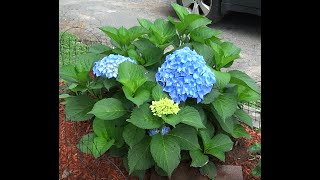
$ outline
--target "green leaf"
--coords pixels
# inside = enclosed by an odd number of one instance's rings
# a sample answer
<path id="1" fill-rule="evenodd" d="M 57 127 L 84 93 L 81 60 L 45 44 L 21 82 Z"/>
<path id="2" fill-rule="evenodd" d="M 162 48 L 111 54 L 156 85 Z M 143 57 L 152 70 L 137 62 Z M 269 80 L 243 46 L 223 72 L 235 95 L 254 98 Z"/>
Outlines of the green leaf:
<path id="1" fill-rule="evenodd" d="M 190 34 L 190 38 L 195 41 L 202 43 L 205 43 L 205 40 L 212 38 L 211 37 L 219 35 L 220 33 L 219 31 L 213 30 L 213 29 L 206 26 L 202 26 L 202 27 L 197 28 L 193 30 Z"/>
<path id="2" fill-rule="evenodd" d="M 103 84 L 101 81 L 92 81 L 88 84 L 88 88 L 93 90 L 98 89 L 100 89 L 105 86 Z"/>
<path id="3" fill-rule="evenodd" d="M 248 125 L 249 127 L 253 128 L 252 118 L 243 110 L 242 109 L 238 109 L 236 110 L 234 115 L 241 121 Z"/>
<path id="4" fill-rule="evenodd" d="M 216 118 L 219 123 L 219 124 L 223 130 L 230 134 L 232 134 L 234 130 L 234 118 L 232 116 L 227 118 L 223 120 L 221 117 L 222 116 L 219 116 L 215 110 L 212 110 L 212 112 Z"/>
<path id="5" fill-rule="evenodd" d="M 235 124 L 234 127 L 233 131 L 231 135 L 235 138 L 237 138 L 244 137 L 248 139 L 252 137 L 251 136 L 245 129 L 246 128 L 244 128 L 239 124 Z"/>
<path id="6" fill-rule="evenodd" d="M 172 129 L 167 135 L 168 136 L 172 137 L 179 145 L 182 151 L 183 150 L 194 150 L 201 149 L 198 141 L 197 132 L 194 128 L 187 125 L 181 124 L 182 125 L 178 125 L 177 127 Z"/>
<path id="7" fill-rule="evenodd" d="M 108 140 L 103 137 L 95 137 L 94 140 L 93 144 L 93 148 L 92 153 L 95 158 L 97 158 L 104 154 L 114 143 L 115 140 L 114 139 Z"/>
<path id="8" fill-rule="evenodd" d="M 103 81 L 102 81 L 104 86 L 108 91 L 113 87 L 117 85 L 117 81 L 113 78 L 110 79 L 103 77 Z"/>
<path id="9" fill-rule="evenodd" d="M 176 30 L 174 25 L 170 22 L 163 19 L 157 19 L 153 22 L 155 23 L 150 27 L 154 33 L 155 37 L 156 35 L 157 41 L 158 43 L 156 44 L 162 45 L 168 40 L 176 34 Z"/>
<path id="10" fill-rule="evenodd" d="M 118 33 L 117 33 L 121 43 L 121 45 L 129 44 L 130 40 L 129 38 L 130 38 L 128 29 L 124 28 L 126 27 L 121 26 L 118 30 Z"/>
<path id="11" fill-rule="evenodd" d="M 84 92 L 88 90 L 86 86 L 81 85 L 74 83 L 72 83 L 68 88 L 73 92 L 80 92 L 78 91 L 83 92 Z"/>
<path id="12" fill-rule="evenodd" d="M 174 169 L 179 165 L 181 156 L 180 155 L 180 148 L 178 143 L 172 137 L 168 136 L 163 136 L 159 134 L 153 136 L 151 141 L 150 148 L 151 153 L 154 160 L 158 166 L 166 172 L 169 176 L 170 177 Z"/>
<path id="13" fill-rule="evenodd" d="M 115 143 L 116 147 L 120 148 L 121 147 L 124 145 L 124 140 L 122 136 L 124 128 L 125 123 L 126 125 L 126 120 L 127 118 L 125 116 L 114 120 L 107 121 L 103 121 L 105 122 L 105 127 L 109 137 L 115 139 Z"/>
<path id="14" fill-rule="evenodd" d="M 96 135 L 100 137 L 105 137 L 103 138 L 108 139 L 108 133 L 107 133 L 105 125 L 105 121 L 98 118 L 95 118 L 93 122 L 93 130 Z"/>
<path id="15" fill-rule="evenodd" d="M 150 25 L 151 26 L 154 24 L 152 22 L 146 19 L 138 18 L 138 21 L 141 26 L 147 29 L 150 29 Z"/>
<path id="16" fill-rule="evenodd" d="M 249 145 L 249 149 L 248 147 L 249 152 L 253 154 L 258 153 L 262 152 L 261 151 L 261 144 L 260 144 L 256 142 L 254 142 L 250 147 Z"/>
<path id="17" fill-rule="evenodd" d="M 207 65 L 211 67 L 214 65 L 213 58 L 213 53 L 211 48 L 205 44 L 196 42 L 192 42 L 192 45 L 195 51 L 199 54 L 203 56 L 205 60 Z"/>
<path id="18" fill-rule="evenodd" d="M 195 14 L 189 14 L 185 16 L 184 22 L 187 24 L 188 24 L 188 31 L 190 32 L 199 27 L 209 25 L 207 24 L 211 24 L 212 21 L 209 19 L 201 15 Z"/>
<path id="19" fill-rule="evenodd" d="M 209 161 L 209 160 L 208 156 L 203 154 L 202 151 L 198 150 L 191 150 L 193 151 L 189 151 L 190 156 L 192 159 L 191 167 L 202 167 L 208 163 Z"/>
<path id="20" fill-rule="evenodd" d="M 74 66 L 72 65 L 63 65 L 59 70 L 59 72 L 60 78 L 66 81 L 73 83 L 78 83 L 78 77 L 77 72 Z"/>
<path id="21" fill-rule="evenodd" d="M 159 128 L 163 123 L 161 119 L 159 117 L 155 116 L 154 116 L 149 107 L 150 105 L 147 103 L 144 104 L 139 107 L 139 108 L 137 107 L 134 109 L 129 120 L 127 121 L 129 122 L 140 128 L 144 129 L 148 129 Z"/>
<path id="22" fill-rule="evenodd" d="M 225 57 L 236 56 L 240 54 L 241 49 L 234 45 L 233 43 L 229 42 L 225 42 L 221 43 L 221 46 L 224 52 L 224 55 Z"/>
<path id="23" fill-rule="evenodd" d="M 95 62 L 99 60 L 104 57 L 104 55 L 93 53 L 84 53 L 86 54 L 81 54 L 77 56 L 77 63 L 75 65 L 76 69 L 78 72 L 82 72 L 86 74 L 86 77 L 88 73 L 92 68 Z"/>
<path id="24" fill-rule="evenodd" d="M 145 135 L 145 130 L 137 127 L 130 123 L 125 126 L 125 127 L 122 135 L 125 142 L 131 147 L 132 147 L 141 141 Z"/>
<path id="25" fill-rule="evenodd" d="M 253 169 L 251 174 L 256 177 L 260 177 L 261 175 L 261 160 L 259 160 L 259 162 L 257 166 Z"/>
<path id="26" fill-rule="evenodd" d="M 213 51 L 214 63 L 216 67 L 217 70 L 219 70 L 223 67 L 222 64 L 223 63 L 222 60 L 223 62 L 224 53 L 220 45 L 211 41 L 209 41 L 210 47 L 211 47 Z"/>
<path id="27" fill-rule="evenodd" d="M 142 88 L 138 88 L 138 90 L 134 93 L 133 93 L 129 90 L 130 89 L 124 86 L 123 89 L 122 87 L 124 93 L 125 93 L 126 98 L 136 104 L 138 107 L 148 100 L 149 100 L 150 96 L 150 92 L 147 90 Z"/>
<path id="28" fill-rule="evenodd" d="M 65 108 L 66 118 L 67 120 L 76 121 L 83 121 L 91 119 L 94 116 L 90 114 L 87 114 L 92 108 L 94 105 L 95 101 L 87 96 L 81 95 L 80 96 L 76 96 L 71 98 L 68 98 L 68 103 L 67 103 Z"/>
<path id="29" fill-rule="evenodd" d="M 205 123 L 206 128 L 201 129 L 200 128 L 198 132 L 200 136 L 202 139 L 203 143 L 208 143 L 214 135 L 215 129 L 211 122 L 209 121 L 207 121 L 206 125 Z"/>
<path id="30" fill-rule="evenodd" d="M 202 105 L 197 105 L 193 106 L 199 113 L 201 120 L 204 125 L 207 123 L 207 117 L 205 112 L 201 106 Z"/>
<path id="31" fill-rule="evenodd" d="M 224 72 L 213 70 L 216 78 L 216 82 L 215 87 L 216 85 L 218 89 L 222 89 L 230 82 L 231 76 L 229 73 L 225 72 Z"/>
<path id="32" fill-rule="evenodd" d="M 200 102 L 203 104 L 208 104 L 212 103 L 215 99 L 221 95 L 221 94 L 218 89 L 213 88 L 210 92 L 211 93 L 209 93 L 205 95 L 203 100 Z"/>
<path id="33" fill-rule="evenodd" d="M 205 166 L 199 169 L 200 173 L 205 176 L 209 177 L 209 179 L 214 180 L 217 174 L 217 169 L 213 162 L 209 161 Z"/>
<path id="34" fill-rule="evenodd" d="M 204 149 L 205 147 L 204 153 L 206 154 L 210 154 L 216 157 L 222 161 L 224 162 L 225 160 L 225 152 L 232 150 L 233 144 L 233 143 L 229 137 L 229 136 L 222 134 L 218 134 L 212 138 L 209 142 L 204 144 Z"/>
<path id="35" fill-rule="evenodd" d="M 237 85 L 238 87 L 237 92 L 238 90 L 238 100 L 242 102 L 251 102 L 256 101 L 260 99 L 260 94 L 254 91 L 249 88 L 239 85 Z"/>
<path id="36" fill-rule="evenodd" d="M 182 123 L 195 127 L 196 129 L 201 128 L 205 128 L 205 127 L 202 122 L 199 112 L 194 108 L 189 106 L 184 106 L 186 107 L 181 108 L 179 112 L 175 115 L 169 115 L 163 118 L 167 123 L 173 126 L 174 126 L 181 122 Z"/>
<path id="37" fill-rule="evenodd" d="M 153 99 L 157 101 L 161 99 L 162 98 L 169 97 L 168 94 L 163 91 L 163 87 L 157 83 L 157 84 L 152 90 L 152 97 L 155 98 Z"/>
<path id="38" fill-rule="evenodd" d="M 88 113 L 93 114 L 97 117 L 103 120 L 112 120 L 120 117 L 127 113 L 127 110 L 125 110 L 122 104 L 118 99 L 110 98 L 105 98 L 107 99 L 103 99 L 94 104 L 93 109 Z"/>
<path id="39" fill-rule="evenodd" d="M 219 95 L 213 102 L 212 104 L 217 113 L 222 119 L 223 121 L 227 118 L 233 115 L 237 108 L 237 101 L 236 97 L 232 94 L 226 93 L 222 93 L 224 94 Z"/>
<path id="40" fill-rule="evenodd" d="M 93 148 L 93 144 L 94 138 L 97 136 L 93 133 L 88 133 L 90 134 L 87 134 L 82 137 L 77 145 L 77 147 L 81 152 L 85 153 L 92 154 Z"/>
<path id="41" fill-rule="evenodd" d="M 138 54 L 136 50 L 132 49 L 128 49 L 130 50 L 127 50 L 128 56 L 132 59 L 138 62 L 140 63 L 138 64 L 143 64 L 146 63 L 139 58 L 141 58 L 139 54 Z"/>
<path id="42" fill-rule="evenodd" d="M 128 88 L 131 92 L 135 93 L 138 88 L 147 81 L 147 77 L 145 75 L 145 70 L 142 66 L 134 64 L 128 61 L 125 61 L 120 64 L 118 68 L 118 81 Z"/>
<path id="43" fill-rule="evenodd" d="M 249 76 L 243 72 L 242 72 L 238 70 L 233 70 L 228 72 L 231 76 L 230 84 L 236 84 L 244 86 L 249 88 L 258 93 L 259 93 L 259 89 L 257 85 L 253 79 Z"/>
<path id="44" fill-rule="evenodd" d="M 100 27 L 99 29 L 109 36 L 113 41 L 115 41 L 120 44 L 120 40 L 118 36 L 118 30 L 114 27 L 106 26 L 104 27 Z"/>
<path id="45" fill-rule="evenodd" d="M 145 60 L 146 64 L 145 62 L 144 66 L 150 66 L 155 64 L 159 62 L 163 55 L 163 53 L 162 49 L 161 49 L 157 47 L 153 47 L 153 48 L 144 49 L 142 52 L 142 55 Z"/>
<path id="46" fill-rule="evenodd" d="M 151 155 L 150 150 L 150 142 L 151 138 L 149 137 L 147 137 L 145 138 L 137 144 L 130 148 L 128 152 L 128 159 L 129 173 L 130 175 L 133 171 L 140 170 L 146 170 L 150 168 L 154 165 L 154 161 Z"/>
<path id="47" fill-rule="evenodd" d="M 133 42 L 132 44 L 135 46 L 142 52 L 147 49 L 156 47 L 149 39 L 141 38 L 140 39 Z"/>
<path id="48" fill-rule="evenodd" d="M 185 7 L 181 6 L 178 4 L 174 2 L 172 3 L 171 4 L 171 5 L 181 21 L 183 21 L 185 16 L 188 14 L 189 14 L 189 13 Z"/>
<path id="49" fill-rule="evenodd" d="M 89 52 L 93 53 L 102 54 L 109 55 L 107 54 L 111 53 L 112 48 L 111 50 L 111 48 L 101 44 L 94 44 L 89 47 Z"/>
<path id="50" fill-rule="evenodd" d="M 142 35 L 147 33 L 149 32 L 148 29 L 145 28 L 140 26 L 135 26 L 131 27 L 129 30 L 128 28 L 129 37 L 130 41 L 133 41 Z"/>

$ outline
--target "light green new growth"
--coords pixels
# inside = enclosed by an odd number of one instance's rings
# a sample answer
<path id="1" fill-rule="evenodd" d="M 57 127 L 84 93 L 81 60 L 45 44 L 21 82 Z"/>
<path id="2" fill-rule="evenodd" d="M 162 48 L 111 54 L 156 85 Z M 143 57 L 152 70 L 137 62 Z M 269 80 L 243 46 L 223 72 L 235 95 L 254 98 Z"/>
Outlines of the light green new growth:
<path id="1" fill-rule="evenodd" d="M 157 116 L 162 117 L 162 115 L 177 114 L 179 112 L 180 108 L 179 108 L 178 104 L 174 103 L 174 101 L 166 97 L 167 98 L 162 98 L 158 101 L 152 101 L 152 105 L 150 105 L 150 108 L 153 113 L 153 115 Z"/>

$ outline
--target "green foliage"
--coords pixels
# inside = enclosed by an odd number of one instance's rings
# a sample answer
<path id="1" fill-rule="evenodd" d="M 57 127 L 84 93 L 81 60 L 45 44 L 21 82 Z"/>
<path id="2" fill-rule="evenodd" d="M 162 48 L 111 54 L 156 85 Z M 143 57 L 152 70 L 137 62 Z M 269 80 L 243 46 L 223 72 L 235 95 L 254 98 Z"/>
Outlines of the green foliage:
<path id="1" fill-rule="evenodd" d="M 97 159 L 108 151 L 112 155 L 124 157 L 123 161 L 126 168 L 132 176 L 144 177 L 144 173 L 150 168 L 154 168 L 160 174 L 164 176 L 170 176 L 182 159 L 181 153 L 185 153 L 192 161 L 190 166 L 199 168 L 200 172 L 211 179 L 215 179 L 216 173 L 215 165 L 209 159 L 213 157 L 225 161 L 225 153 L 232 150 L 233 144 L 231 138 L 250 138 L 250 134 L 239 123 L 244 123 L 252 128 L 252 118 L 242 110 L 242 103 L 256 101 L 260 99 L 259 89 L 253 79 L 243 72 L 237 70 L 221 71 L 221 69 L 230 67 L 236 59 L 240 58 L 240 48 L 230 42 L 222 41 L 218 36 L 220 32 L 206 26 L 212 21 L 203 16 L 188 13 L 186 9 L 175 3 L 171 4 L 177 15 L 179 20 L 170 17 L 153 21 L 145 19 L 138 19 L 139 25 L 130 28 L 105 26 L 99 29 L 110 38 L 112 46 L 97 43 L 89 46 L 80 43 L 77 37 L 71 35 L 61 36 L 59 61 L 63 58 L 69 58 L 69 63 L 60 63 L 59 75 L 66 85 L 65 91 L 59 97 L 65 105 L 66 119 L 72 121 L 81 121 L 92 120 L 92 132 L 83 136 L 77 146 L 81 152 L 91 154 Z M 150 105 L 157 108 L 161 111 L 166 109 L 166 106 L 155 106 L 154 101 L 158 101 L 163 98 L 171 98 L 160 83 L 156 82 L 155 74 L 164 62 L 168 54 L 186 46 L 195 50 L 198 54 L 202 55 L 207 65 L 215 75 L 216 82 L 211 90 L 200 103 L 196 103 L 195 99 L 188 98 L 185 102 L 181 102 L 176 108 L 177 112 L 159 117 L 151 111 Z M 119 54 L 135 60 L 137 64 L 125 61 L 115 67 L 116 78 L 92 75 L 92 70 L 95 62 L 111 54 Z M 68 40 L 82 53 L 76 53 L 66 50 Z M 253 146 L 249 148 L 253 152 L 257 152 L 258 146 Z M 260 172 L 259 167 L 252 173 L 258 176 Z"/>

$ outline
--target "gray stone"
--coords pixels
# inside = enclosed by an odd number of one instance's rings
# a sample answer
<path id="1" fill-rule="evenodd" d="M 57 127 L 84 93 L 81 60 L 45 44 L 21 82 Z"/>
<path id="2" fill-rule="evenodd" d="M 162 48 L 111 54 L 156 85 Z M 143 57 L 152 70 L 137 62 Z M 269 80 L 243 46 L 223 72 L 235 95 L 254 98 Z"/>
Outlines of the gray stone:
<path id="1" fill-rule="evenodd" d="M 243 180 L 242 167 L 240 166 L 227 165 L 223 165 L 221 166 L 217 166 L 217 175 L 215 180 Z"/>

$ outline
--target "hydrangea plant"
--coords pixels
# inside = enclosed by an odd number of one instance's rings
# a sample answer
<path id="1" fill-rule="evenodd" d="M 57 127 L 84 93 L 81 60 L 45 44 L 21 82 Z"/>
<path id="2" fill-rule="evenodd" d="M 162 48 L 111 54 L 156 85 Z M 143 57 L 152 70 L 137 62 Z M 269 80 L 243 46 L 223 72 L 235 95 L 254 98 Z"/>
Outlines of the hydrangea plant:
<path id="1" fill-rule="evenodd" d="M 106 153 L 112 156 L 121 156 L 129 174 L 143 177 L 144 172 L 150 168 L 155 168 L 160 174 L 170 176 L 181 160 L 181 154 L 186 152 L 191 161 L 190 166 L 199 168 L 200 172 L 212 179 L 216 176 L 215 165 L 208 157 L 218 158 L 221 162 L 225 160 L 225 153 L 231 150 L 233 146 L 232 139 L 241 137 L 250 138 L 240 122 L 252 127 L 252 120 L 248 114 L 240 108 L 242 103 L 254 101 L 260 98 L 259 89 L 254 80 L 244 73 L 238 70 L 227 70 L 240 55 L 240 49 L 230 42 L 222 41 L 218 36 L 220 32 L 206 26 L 212 22 L 205 17 L 194 14 L 189 14 L 187 10 L 174 2 L 172 6 L 177 14 L 178 20 L 171 17 L 164 19 L 158 19 L 153 22 L 146 19 L 138 19 L 139 25 L 128 29 L 123 27 L 117 28 L 108 26 L 99 28 L 111 39 L 112 47 L 101 44 L 95 44 L 90 47 L 87 53 L 78 56 L 76 64 L 70 65 L 65 65 L 60 68 L 60 78 L 68 82 L 68 91 L 59 97 L 64 99 L 66 117 L 67 121 L 91 121 L 93 131 L 82 137 L 77 147 L 84 153 L 92 154 L 96 159 Z"/>

